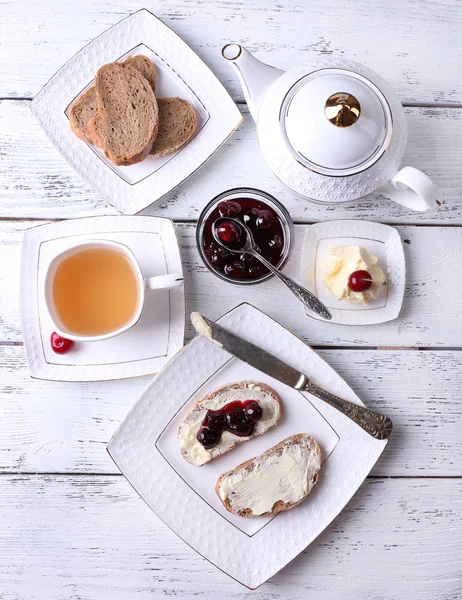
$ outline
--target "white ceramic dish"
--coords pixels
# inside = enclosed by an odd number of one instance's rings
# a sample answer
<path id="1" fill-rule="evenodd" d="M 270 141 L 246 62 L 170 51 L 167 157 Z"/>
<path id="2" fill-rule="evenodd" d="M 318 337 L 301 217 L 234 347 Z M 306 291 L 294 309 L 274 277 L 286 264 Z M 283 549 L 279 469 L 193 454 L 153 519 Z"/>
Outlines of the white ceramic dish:
<path id="1" fill-rule="evenodd" d="M 138 323 L 131 329 L 112 338 L 94 342 L 76 342 L 75 348 L 66 354 L 60 355 L 53 352 L 50 345 L 50 336 L 54 328 L 45 304 L 45 288 L 44 283 L 47 267 L 52 257 L 77 243 L 98 239 L 120 242 L 130 248 L 140 265 L 143 275 L 147 277 L 182 272 L 181 260 L 173 224 L 170 220 L 156 217 L 137 217 L 114 216 L 77 219 L 35 227 L 25 231 L 22 250 L 20 295 L 22 325 L 25 347 L 31 376 L 42 379 L 69 381 L 86 381 L 120 379 L 157 373 L 184 344 L 185 312 L 184 286 L 151 292 L 147 297 L 143 313 Z"/>
<path id="2" fill-rule="evenodd" d="M 149 11 L 142 9 L 119 22 L 87 45 L 67 62 L 49 81 L 36 96 L 31 105 L 32 111 L 50 140 L 71 166 L 111 204 L 122 213 L 135 214 L 159 199 L 197 170 L 226 140 L 242 121 L 242 116 L 234 102 L 216 77 L 185 42 Z M 141 163 L 127 167 L 117 167 L 106 158 L 103 151 L 78 139 L 70 130 L 68 115 L 70 106 L 77 97 L 92 85 L 95 72 L 105 63 L 123 60 L 138 53 L 148 56 L 156 66 L 156 96 L 160 98 L 178 96 L 189 100 L 196 110 L 197 124 L 195 135 L 185 146 L 175 153 L 161 158 L 148 157 Z"/>
<path id="3" fill-rule="evenodd" d="M 386 441 L 376 441 L 348 419 L 318 399 L 292 389 L 236 359 L 204 337 L 196 337 L 154 378 L 108 444 L 108 452 L 132 485 L 162 520 L 199 553 L 230 576 L 252 589 L 258 587 L 287 564 L 320 534 L 343 508 L 361 484 L 385 448 Z M 289 435 L 302 432 L 310 433 L 321 445 L 324 462 L 319 481 L 314 490 L 306 501 L 294 509 L 271 518 L 246 519 L 227 513 L 213 490 L 220 474 L 271 447 Z M 278 425 L 265 434 L 238 446 L 232 451 L 200 468 L 186 462 L 181 456 L 177 438 L 178 426 L 193 404 L 200 398 L 221 385 L 243 379 L 250 379 L 267 383 L 279 393 L 284 404 L 284 417 Z M 242 304 L 218 320 L 221 324 L 301 370 L 326 389 L 350 401 L 361 404 L 360 399 L 339 375 L 314 351 L 282 326 L 249 304 Z"/>
<path id="4" fill-rule="evenodd" d="M 321 301 L 328 307 L 332 314 L 332 323 L 351 325 L 364 325 L 380 323 L 398 318 L 404 297 L 406 273 L 404 252 L 401 239 L 397 230 L 392 227 L 377 223 L 355 220 L 342 220 L 315 224 L 309 227 L 306 232 L 301 261 L 301 284 L 318 296 Z M 330 245 L 361 245 L 372 254 L 378 257 L 380 265 L 386 276 L 388 284 L 381 292 L 377 299 L 373 300 L 366 305 L 360 305 L 345 301 L 338 301 L 328 294 L 322 283 L 320 264 L 325 252 Z M 310 311 L 309 316 L 318 320 L 325 320 Z"/>

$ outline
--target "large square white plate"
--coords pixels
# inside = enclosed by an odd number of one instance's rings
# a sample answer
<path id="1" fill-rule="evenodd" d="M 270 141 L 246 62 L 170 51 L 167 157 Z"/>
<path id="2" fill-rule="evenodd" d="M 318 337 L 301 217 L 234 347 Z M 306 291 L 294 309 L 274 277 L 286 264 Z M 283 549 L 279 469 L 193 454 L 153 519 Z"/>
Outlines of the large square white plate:
<path id="1" fill-rule="evenodd" d="M 318 536 L 344 507 L 361 484 L 385 448 L 386 442 L 375 440 L 340 413 L 309 394 L 296 391 L 236 359 L 204 337 L 196 337 L 154 378 L 108 444 L 108 452 L 132 485 L 162 520 L 199 553 L 230 576 L 253 590 L 282 568 Z M 215 495 L 214 489 L 218 475 L 274 445 L 290 434 L 308 432 L 318 441 L 322 449 L 324 463 L 318 484 L 305 502 L 294 509 L 271 518 L 245 519 L 229 514 Z M 196 400 L 221 385 L 248 378 L 266 383 L 279 393 L 284 404 L 284 419 L 269 432 L 239 446 L 227 454 L 200 468 L 186 462 L 181 456 L 177 439 L 178 425 Z M 219 322 L 242 337 L 260 346 L 311 377 L 315 383 L 348 400 L 362 405 L 361 400 L 338 374 L 315 352 L 277 322 L 248 304 L 242 304 L 221 318 Z"/>
<path id="2" fill-rule="evenodd" d="M 387 225 L 372 222 L 355 220 L 341 220 L 314 224 L 307 229 L 302 253 L 301 268 L 301 283 L 318 297 L 329 309 L 332 315 L 331 323 L 354 325 L 368 325 L 392 320 L 398 317 L 404 297 L 406 273 L 404 252 L 400 235 L 396 229 Z M 342 245 L 346 246 L 359 245 L 378 258 L 378 263 L 384 272 L 388 284 L 381 292 L 377 298 L 364 305 L 355 304 L 347 301 L 338 301 L 329 295 L 322 283 L 322 275 L 320 264 L 326 251 L 330 245 Z M 311 311 L 309 316 L 318 320 L 326 321 Z"/>
<path id="3" fill-rule="evenodd" d="M 226 140 L 242 121 L 242 116 L 237 107 L 218 79 L 186 43 L 167 26 L 146 9 L 142 9 L 119 22 L 87 45 L 67 62 L 48 82 L 32 101 L 31 109 L 47 136 L 72 167 L 99 192 L 101 196 L 122 213 L 135 214 L 159 199 L 183 181 L 201 166 Z M 126 167 L 113 165 L 104 155 L 103 151 L 77 138 L 70 129 L 68 115 L 70 106 L 77 97 L 92 85 L 95 72 L 105 63 L 124 60 L 136 54 L 146 54 L 154 63 L 157 71 L 156 94 L 157 98 L 178 96 L 189 100 L 196 110 L 197 126 L 194 137 L 176 153 L 160 158 L 148 157 L 141 163 Z"/>
<path id="4" fill-rule="evenodd" d="M 101 239 L 117 241 L 129 247 L 137 259 L 145 277 L 182 272 L 180 255 L 173 224 L 169 219 L 155 217 L 141 217 L 111 216 L 79 219 L 39 226 L 25 231 L 22 250 L 20 299 L 23 335 L 30 372 L 34 378 L 68 381 L 87 381 L 125 378 L 157 373 L 184 344 L 185 313 L 184 286 L 148 293 L 141 319 L 133 328 L 115 337 L 96 342 L 77 342 L 73 350 L 62 356 L 53 352 L 50 345 L 50 337 L 54 328 L 45 306 L 44 281 L 47 266 L 53 256 L 77 243 L 88 240 Z"/>

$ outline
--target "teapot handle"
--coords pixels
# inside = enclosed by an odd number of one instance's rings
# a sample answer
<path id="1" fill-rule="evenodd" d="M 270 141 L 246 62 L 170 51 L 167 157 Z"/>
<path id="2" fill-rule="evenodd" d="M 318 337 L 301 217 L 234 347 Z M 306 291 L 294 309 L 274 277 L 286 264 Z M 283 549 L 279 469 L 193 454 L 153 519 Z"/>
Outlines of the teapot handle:
<path id="1" fill-rule="evenodd" d="M 408 166 L 401 169 L 393 179 L 378 191 L 388 197 L 397 203 L 404 206 L 409 209 L 421 212 L 429 210 L 441 205 L 441 195 L 438 189 L 431 179 L 425 174 L 419 170 Z"/>

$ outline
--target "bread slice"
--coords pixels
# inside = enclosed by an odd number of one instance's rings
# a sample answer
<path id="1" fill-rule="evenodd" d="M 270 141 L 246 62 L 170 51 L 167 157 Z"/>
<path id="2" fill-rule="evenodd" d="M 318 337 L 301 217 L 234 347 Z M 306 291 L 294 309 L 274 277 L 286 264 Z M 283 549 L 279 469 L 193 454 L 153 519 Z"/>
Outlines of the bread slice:
<path id="1" fill-rule="evenodd" d="M 157 103 L 152 89 L 145 78 L 136 70 L 118 63 L 109 63 L 101 67 L 98 71 L 95 78 L 95 85 L 98 104 L 98 111 L 101 116 L 101 129 L 105 154 L 114 164 L 126 166 L 140 162 L 149 154 L 157 134 L 158 126 L 158 112 Z"/>
<path id="2" fill-rule="evenodd" d="M 101 116 L 97 109 L 94 114 L 89 120 L 87 127 L 86 134 L 90 143 L 100 148 L 103 148 L 103 140 L 102 125 Z"/>
<path id="3" fill-rule="evenodd" d="M 168 98 L 158 99 L 159 115 L 159 128 L 158 133 L 150 154 L 159 157 L 173 153 L 180 148 L 191 138 L 195 131 L 196 127 L 196 113 L 194 107 L 186 100 L 177 97 L 175 98 Z"/>
<path id="4" fill-rule="evenodd" d="M 318 473 L 321 467 L 321 451 L 316 441 L 306 434 L 296 434 L 285 439 L 259 456 L 245 462 L 220 476 L 215 489 L 226 510 L 243 517 L 272 516 L 295 507 L 306 499 L 318 479 Z"/>
<path id="5" fill-rule="evenodd" d="M 75 101 L 70 110 L 70 125 L 73 132 L 81 139 L 102 148 L 103 144 L 101 128 L 101 120 L 98 114 L 98 106 L 95 87 L 93 86 Z M 137 55 L 128 58 L 120 64 L 136 69 L 149 82 L 154 92 L 156 81 L 156 70 L 152 61 L 144 55 Z"/>
<path id="6" fill-rule="evenodd" d="M 178 437 L 181 452 L 186 461 L 197 466 L 201 466 L 213 459 L 229 451 L 239 444 L 264 433 L 269 429 L 277 424 L 282 416 L 283 410 L 282 402 L 278 394 L 266 384 L 249 381 L 242 381 L 224 386 L 209 394 L 197 402 L 179 428 Z M 252 436 L 244 437 L 239 437 L 228 431 L 224 431 L 217 446 L 206 450 L 196 438 L 198 432 L 208 410 L 218 410 L 230 402 L 238 400 L 255 400 L 259 402 L 262 409 L 262 418 L 256 422 Z"/>
<path id="7" fill-rule="evenodd" d="M 157 100 L 159 112 L 159 126 L 157 136 L 152 148 L 150 154 L 157 157 L 165 156 L 174 152 L 180 148 L 191 138 L 195 131 L 196 125 L 196 114 L 192 105 L 186 100 L 179 98 L 164 98 Z M 101 125 L 101 118 L 98 112 L 90 119 L 88 124 L 86 134 L 91 143 L 99 147 L 103 147 L 103 143 Z"/>
<path id="8" fill-rule="evenodd" d="M 91 118 L 96 114 L 98 107 L 95 87 L 91 87 L 74 102 L 70 108 L 69 117 L 71 130 L 74 132 L 77 137 L 86 142 L 90 141 L 88 133 L 88 125 Z"/>
<path id="9" fill-rule="evenodd" d="M 154 93 L 155 92 L 156 82 L 156 71 L 155 67 L 153 63 L 150 59 L 143 55 L 134 55 L 136 56 L 129 57 L 121 64 L 135 69 L 147 80 L 151 87 Z"/>

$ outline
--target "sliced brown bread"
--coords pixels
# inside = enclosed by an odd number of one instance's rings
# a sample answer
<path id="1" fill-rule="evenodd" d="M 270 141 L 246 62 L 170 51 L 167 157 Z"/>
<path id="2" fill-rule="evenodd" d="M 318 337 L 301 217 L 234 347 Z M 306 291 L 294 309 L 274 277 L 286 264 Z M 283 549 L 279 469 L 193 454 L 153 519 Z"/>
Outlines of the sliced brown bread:
<path id="1" fill-rule="evenodd" d="M 157 100 L 159 112 L 159 126 L 157 136 L 152 148 L 150 154 L 158 157 L 167 155 L 174 152 L 184 145 L 191 137 L 194 133 L 196 126 L 196 114 L 192 105 L 186 100 L 179 98 L 164 98 Z M 88 124 L 86 134 L 92 143 L 99 147 L 103 146 L 101 126 L 101 119 L 98 111 L 90 120 Z"/>
<path id="2" fill-rule="evenodd" d="M 152 89 L 145 78 L 136 70 L 130 67 L 126 67 L 119 63 L 109 63 L 101 67 L 98 71 L 95 78 L 95 85 L 98 104 L 98 111 L 101 115 L 101 130 L 105 154 L 114 164 L 127 166 L 142 161 L 151 151 L 158 129 L 158 112 L 157 103 Z"/>
<path id="3" fill-rule="evenodd" d="M 155 93 L 156 81 L 156 71 L 155 67 L 153 63 L 150 59 L 143 55 L 137 55 L 132 57 L 128 57 L 122 64 L 135 69 L 147 80 L 151 87 Z"/>
<path id="4" fill-rule="evenodd" d="M 98 107 L 95 87 L 91 87 L 76 100 L 72 105 L 70 109 L 69 116 L 71 130 L 81 139 L 84 141 L 89 142 L 88 125 L 91 118 L 96 114 Z"/>
<path id="5" fill-rule="evenodd" d="M 90 119 L 87 125 L 86 135 L 91 143 L 99 148 L 103 148 L 103 138 L 101 116 L 97 109 L 94 114 Z"/>
<path id="6" fill-rule="evenodd" d="M 192 136 L 196 128 L 196 113 L 193 106 L 186 100 L 177 97 L 175 98 L 168 98 L 158 99 L 159 115 L 159 129 L 158 134 L 151 151 L 151 155 L 158 156 L 164 156 L 174 152 L 184 145 Z"/>
<path id="7" fill-rule="evenodd" d="M 306 434 L 296 434 L 285 439 L 259 456 L 245 462 L 220 476 L 216 485 L 216 492 L 226 509 L 230 512 L 243 517 L 272 516 L 295 507 L 306 499 L 318 479 L 318 473 L 321 467 L 321 451 L 316 441 Z"/>
<path id="8" fill-rule="evenodd" d="M 70 115 L 70 125 L 73 132 L 81 139 L 102 148 L 103 142 L 101 135 L 101 122 L 98 116 L 98 105 L 94 85 L 75 101 L 71 108 Z M 150 59 L 143 55 L 138 55 L 128 58 L 120 64 L 134 68 L 148 81 L 154 92 L 156 81 L 156 70 L 154 65 Z"/>
<path id="9" fill-rule="evenodd" d="M 179 428 L 178 436 L 181 452 L 186 461 L 197 466 L 201 466 L 213 459 L 231 450 L 237 445 L 264 433 L 269 429 L 277 424 L 282 416 L 283 410 L 282 402 L 278 394 L 266 384 L 249 381 L 242 381 L 224 386 L 207 395 L 195 404 Z M 228 431 L 224 431 L 218 444 L 212 448 L 206 450 L 196 438 L 198 432 L 208 410 L 218 410 L 230 402 L 238 400 L 256 400 L 262 409 L 262 418 L 256 422 L 253 434 L 247 437 L 238 437 Z"/>

